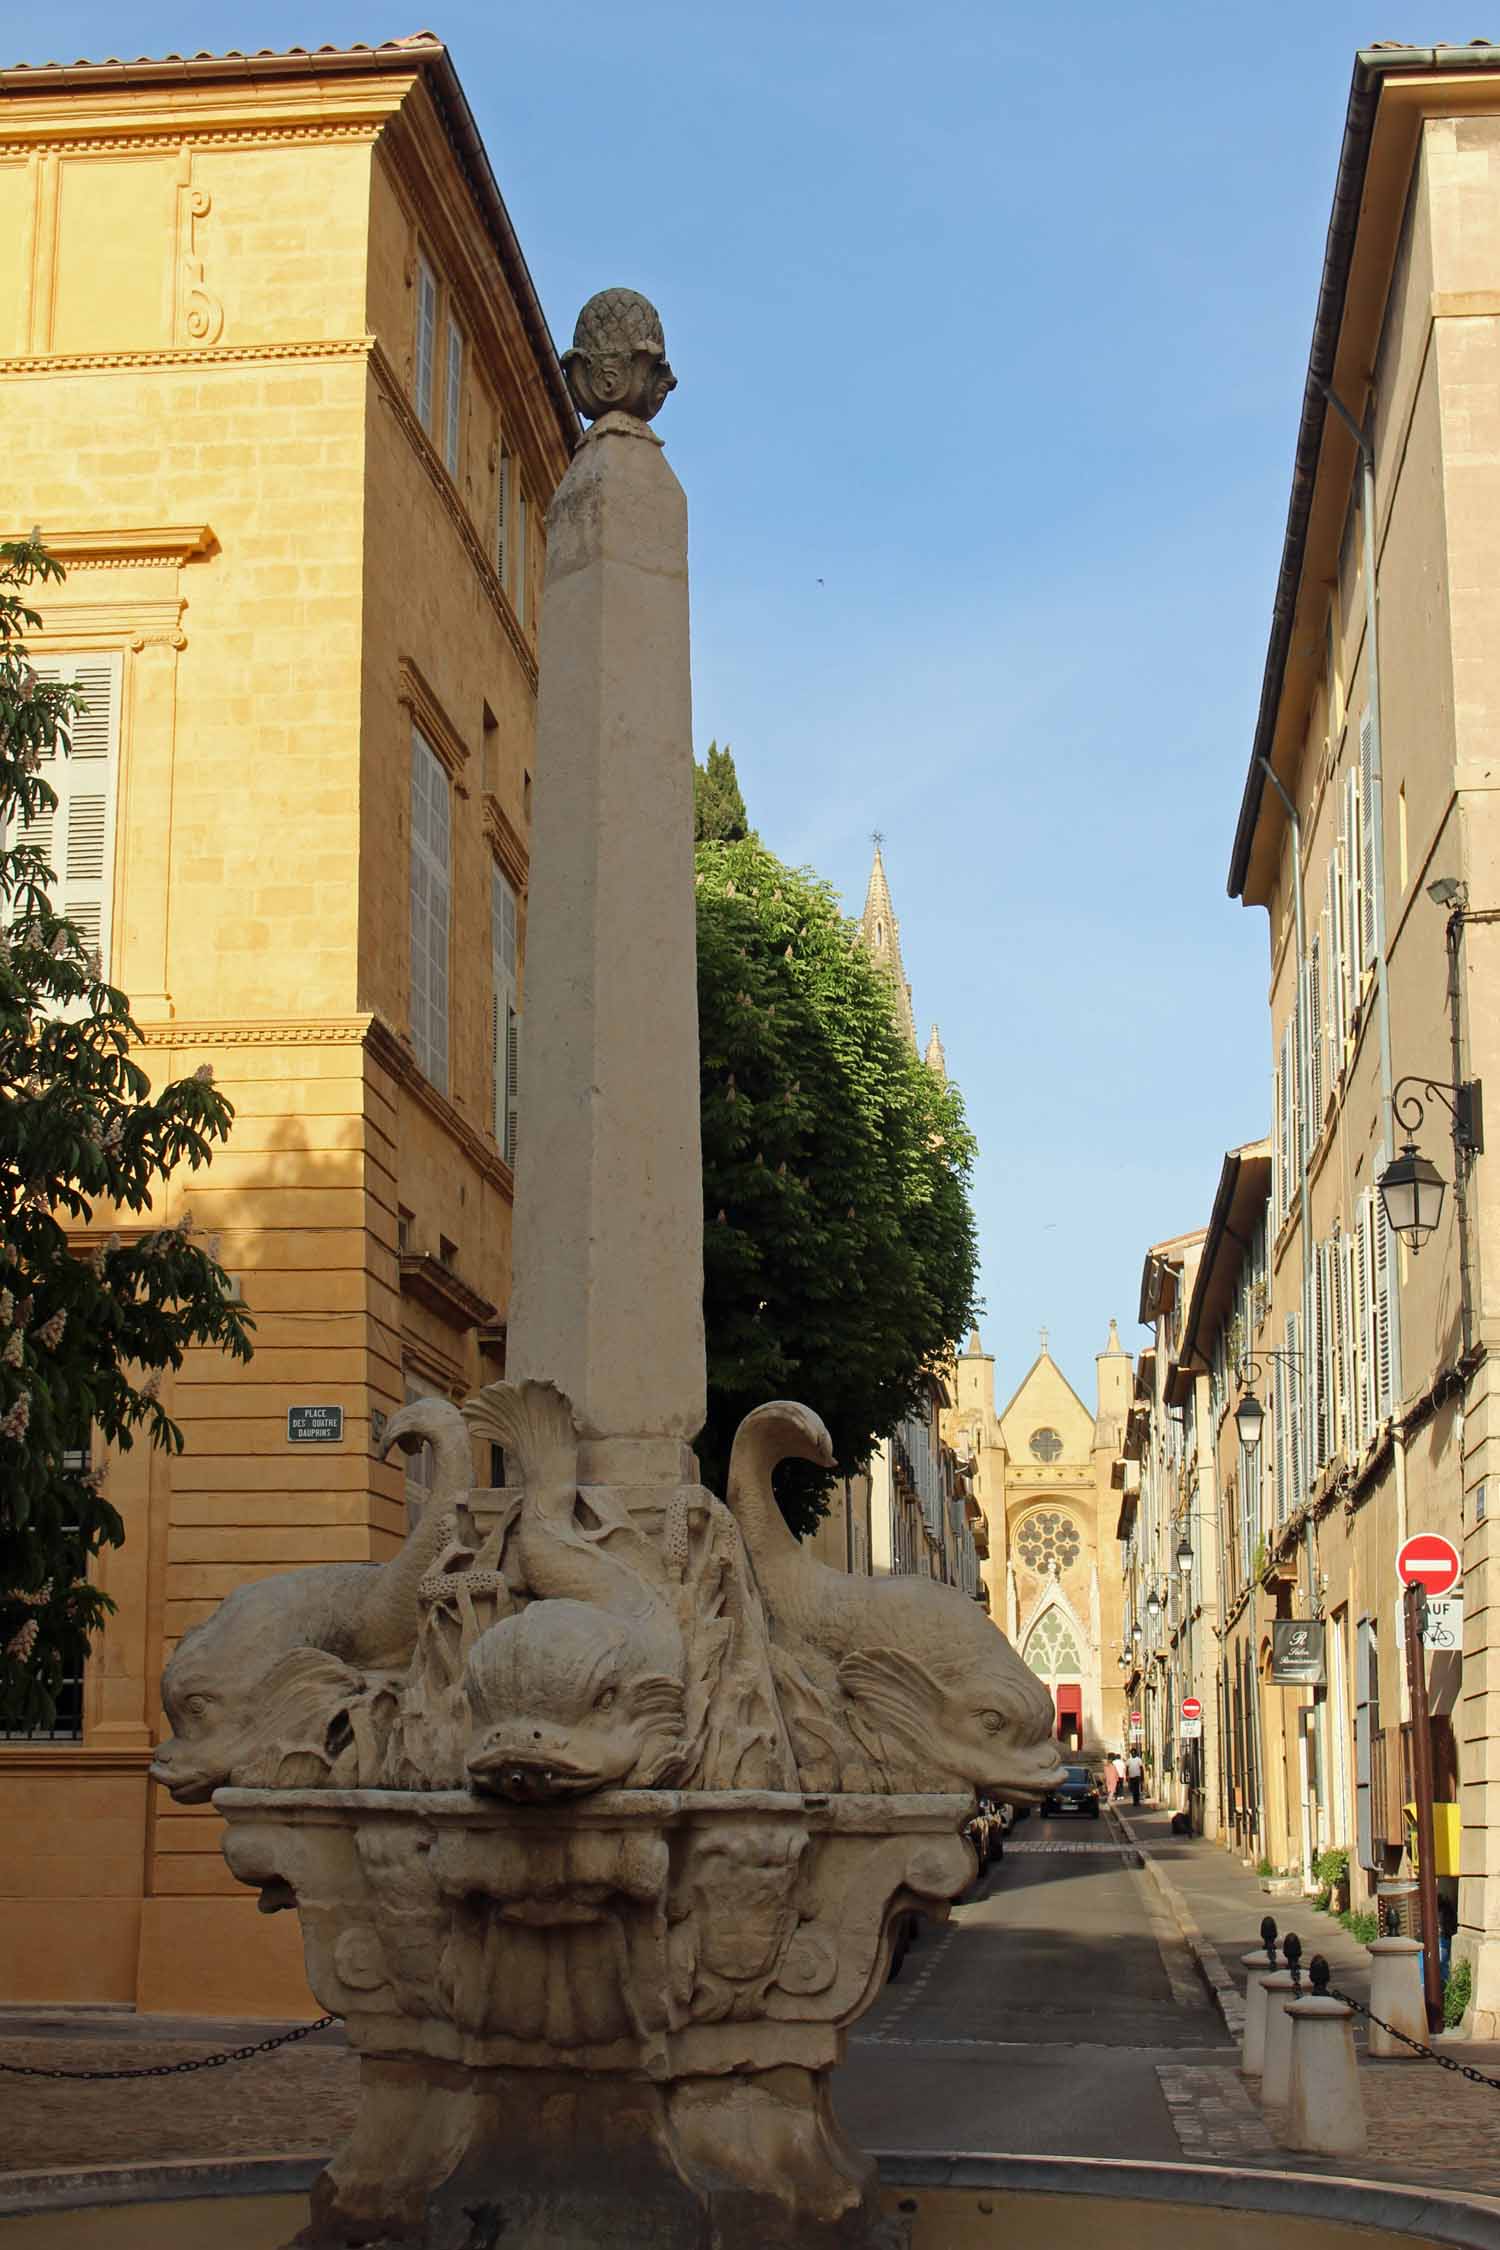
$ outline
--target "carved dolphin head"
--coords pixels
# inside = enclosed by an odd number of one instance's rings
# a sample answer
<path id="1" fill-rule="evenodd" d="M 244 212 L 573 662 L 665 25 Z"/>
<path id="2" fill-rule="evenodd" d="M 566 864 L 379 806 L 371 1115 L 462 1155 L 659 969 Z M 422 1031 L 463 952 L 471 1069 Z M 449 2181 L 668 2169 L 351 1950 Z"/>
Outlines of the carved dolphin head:
<path id="1" fill-rule="evenodd" d="M 682 1755 L 683 1691 L 680 1680 L 660 1670 L 660 1650 L 641 1626 L 585 1603 L 556 1599 L 533 1602 L 480 1635 L 467 1659 L 463 1683 L 472 1723 L 466 1761 L 472 1787 L 521 1802 L 546 1801 L 620 1783 L 648 1787 L 666 1778 Z"/>

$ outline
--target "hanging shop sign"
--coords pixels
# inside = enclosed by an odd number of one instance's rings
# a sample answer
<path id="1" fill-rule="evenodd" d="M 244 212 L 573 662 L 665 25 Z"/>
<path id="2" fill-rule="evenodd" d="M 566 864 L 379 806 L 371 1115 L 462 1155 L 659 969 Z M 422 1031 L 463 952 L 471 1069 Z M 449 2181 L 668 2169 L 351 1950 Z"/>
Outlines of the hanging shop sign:
<path id="1" fill-rule="evenodd" d="M 1277 1619 L 1272 1622 L 1271 1684 L 1320 1687 L 1325 1684 L 1324 1627 L 1322 1620 Z"/>

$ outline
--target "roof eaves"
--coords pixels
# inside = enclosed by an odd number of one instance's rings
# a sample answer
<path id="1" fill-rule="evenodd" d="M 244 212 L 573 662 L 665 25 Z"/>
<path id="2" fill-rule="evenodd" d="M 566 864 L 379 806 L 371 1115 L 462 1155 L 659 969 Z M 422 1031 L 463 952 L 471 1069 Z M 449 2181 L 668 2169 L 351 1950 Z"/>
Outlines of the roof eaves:
<path id="1" fill-rule="evenodd" d="M 1264 791 L 1262 760 L 1271 756 L 1304 560 L 1309 519 L 1328 407 L 1326 387 L 1332 378 L 1349 279 L 1373 128 L 1384 76 L 1394 73 L 1500 70 L 1500 49 L 1482 40 L 1462 46 L 1422 48 L 1391 45 L 1361 50 L 1356 56 L 1333 199 L 1294 458 L 1292 484 L 1256 725 L 1234 841 L 1227 887 L 1231 898 L 1242 898 Z"/>

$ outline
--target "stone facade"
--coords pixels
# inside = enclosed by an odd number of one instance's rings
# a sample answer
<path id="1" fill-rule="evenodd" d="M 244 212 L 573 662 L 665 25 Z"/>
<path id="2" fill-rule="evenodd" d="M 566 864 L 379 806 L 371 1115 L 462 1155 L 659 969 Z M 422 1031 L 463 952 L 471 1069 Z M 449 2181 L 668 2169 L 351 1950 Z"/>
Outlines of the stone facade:
<path id="1" fill-rule="evenodd" d="M 1120 1552 L 1116 1537 L 1115 1477 L 1125 1433 L 1133 1364 L 1112 1322 L 1106 1350 L 1096 1358 L 1096 1410 L 1089 1412 L 1045 1346 L 1004 1408 L 995 1411 L 995 1364 L 975 1330 L 954 1364 L 954 1403 L 944 1416 L 944 1425 L 984 1520 L 983 1589 L 991 1614 L 1053 1693 L 1060 1737 L 1090 1759 L 1123 1747 L 1126 1714 L 1118 1658 L 1122 1635 Z"/>
<path id="2" fill-rule="evenodd" d="M 309 2008 L 293 1931 L 262 1919 L 223 1865 L 212 1811 L 173 1805 L 148 1783 L 162 1664 L 181 1635 L 242 1580 L 312 1560 L 376 1560 L 394 1552 L 408 1521 L 402 1466 L 375 1458 L 379 1423 L 416 1390 L 457 1396 L 500 1370 L 509 1269 L 514 1119 L 505 1063 L 521 1002 L 543 513 L 578 429 L 523 261 L 483 160 L 458 160 L 473 125 L 445 50 L 425 37 L 349 53 L 18 71 L 0 75 L 0 369 L 10 455 L 27 463 L 22 507 L 69 568 L 34 648 L 39 663 L 81 667 L 107 742 L 108 845 L 102 878 L 80 903 L 100 916 L 110 974 L 132 997 L 153 1076 L 211 1065 L 238 1112 L 230 1144 L 205 1176 L 175 1181 L 158 1221 L 187 1210 L 214 1234 L 258 1325 L 248 1370 L 197 1353 L 163 1394 L 187 1441 L 178 1461 L 137 1451 L 115 1463 L 111 1486 L 128 1538 L 98 1569 L 119 1608 L 86 1671 L 74 1739 L 0 1744 L 8 1817 L 0 1857 L 0 1997 L 249 2015 Z M 340 1410 L 334 1442 L 290 1443 L 287 1410 L 306 1403 Z M 412 911 L 413 814 L 445 885 Z M 446 993 L 435 933 L 472 967 Z"/>
<path id="3" fill-rule="evenodd" d="M 1492 621 L 1500 556 L 1495 529 L 1500 476 L 1500 71 L 1492 47 L 1387 47 L 1358 57 L 1303 404 L 1294 486 L 1259 715 L 1233 847 L 1230 893 L 1269 917 L 1269 1137 L 1226 1157 L 1197 1276 L 1181 1272 L 1182 1316 L 1170 1337 L 1158 1322 L 1156 1399 L 1142 1364 L 1141 1446 L 1173 1444 L 1183 1491 L 1194 1478 L 1217 1542 L 1218 1656 L 1196 1674 L 1221 1746 L 1204 1777 L 1228 1846 L 1311 1878 L 1320 1851 L 1347 1848 L 1354 1904 L 1368 1904 L 1382 1875 L 1409 1872 L 1410 1734 L 1394 1558 L 1408 1533 L 1441 1532 L 1463 1556 L 1463 1648 L 1430 1659 L 1439 1885 L 1460 1924 L 1455 1947 L 1475 1962 L 1475 2030 L 1500 2022 L 1500 1835 L 1494 1819 L 1497 1647 L 1488 1489 L 1495 1476 L 1496 1200 L 1485 1154 L 1456 1145 L 1450 1108 L 1457 1082 L 1495 1078 L 1500 854 L 1492 775 L 1500 712 Z M 1449 1183 L 1441 1223 L 1417 1255 L 1396 1239 L 1382 1214 L 1378 1178 L 1409 1135 Z M 1280 1686 L 1270 1677 L 1276 1625 L 1301 1620 L 1323 1648 L 1324 1683 Z M 1252 1384 L 1266 1413 L 1258 1444 L 1242 1446 L 1233 1409 Z"/>

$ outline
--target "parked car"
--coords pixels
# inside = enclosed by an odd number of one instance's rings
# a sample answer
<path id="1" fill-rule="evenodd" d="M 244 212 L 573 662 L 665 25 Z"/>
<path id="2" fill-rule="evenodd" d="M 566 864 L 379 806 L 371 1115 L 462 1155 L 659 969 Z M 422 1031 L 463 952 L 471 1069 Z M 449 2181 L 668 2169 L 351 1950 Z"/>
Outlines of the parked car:
<path id="1" fill-rule="evenodd" d="M 1079 1813 L 1095 1819 L 1099 1817 L 1103 1794 L 1099 1779 L 1085 1765 L 1069 1764 L 1064 1767 L 1062 1780 L 1057 1783 L 1042 1802 L 1041 1809 L 1044 1815 L 1058 1815 L 1064 1813 Z"/>

